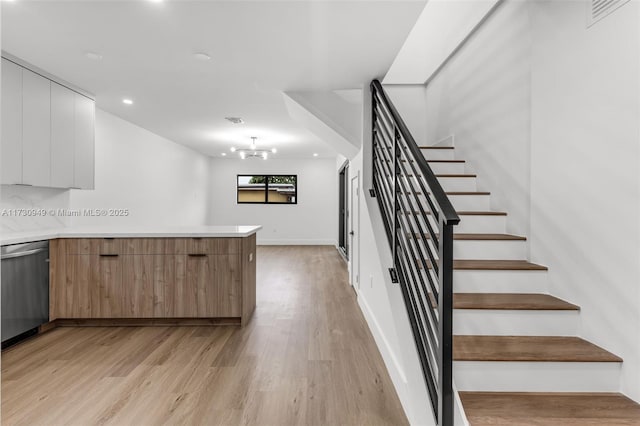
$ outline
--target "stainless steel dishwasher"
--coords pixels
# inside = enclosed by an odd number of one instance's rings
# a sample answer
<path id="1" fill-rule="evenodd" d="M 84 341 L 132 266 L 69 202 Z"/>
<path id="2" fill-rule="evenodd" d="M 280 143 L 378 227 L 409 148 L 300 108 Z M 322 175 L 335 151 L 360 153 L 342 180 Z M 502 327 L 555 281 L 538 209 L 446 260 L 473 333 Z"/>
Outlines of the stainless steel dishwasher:
<path id="1" fill-rule="evenodd" d="M 35 334 L 41 324 L 48 322 L 49 312 L 49 241 L 39 241 L 20 244 L 2 246 L 0 251 L 1 267 L 1 279 L 0 283 L 1 291 L 1 339 L 3 348 L 12 344 L 24 337 Z"/>

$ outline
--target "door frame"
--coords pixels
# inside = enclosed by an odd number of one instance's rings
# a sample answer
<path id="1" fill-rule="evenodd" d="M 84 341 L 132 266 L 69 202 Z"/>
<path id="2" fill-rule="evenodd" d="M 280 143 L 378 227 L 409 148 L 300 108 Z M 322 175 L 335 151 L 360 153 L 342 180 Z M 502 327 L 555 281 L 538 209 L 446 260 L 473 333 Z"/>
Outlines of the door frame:
<path id="1" fill-rule="evenodd" d="M 350 253 L 349 240 L 349 193 L 350 189 L 349 174 L 349 161 L 347 159 L 339 169 L 338 184 L 339 187 L 338 192 L 339 199 L 338 206 L 338 251 L 348 263 Z"/>
<path id="2" fill-rule="evenodd" d="M 349 226 L 350 230 L 349 232 L 351 253 L 350 258 L 350 273 L 349 278 L 351 286 L 356 289 L 360 289 L 361 278 L 360 273 L 360 195 L 361 191 L 360 174 L 358 170 L 355 175 L 349 180 L 349 209 L 350 213 Z"/>

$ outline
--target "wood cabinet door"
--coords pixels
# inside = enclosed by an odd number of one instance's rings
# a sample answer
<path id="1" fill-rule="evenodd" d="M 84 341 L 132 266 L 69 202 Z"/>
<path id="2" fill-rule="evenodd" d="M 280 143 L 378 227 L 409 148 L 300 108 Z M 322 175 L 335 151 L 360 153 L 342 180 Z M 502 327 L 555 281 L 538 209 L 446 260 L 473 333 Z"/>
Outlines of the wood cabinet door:
<path id="1" fill-rule="evenodd" d="M 156 255 L 154 259 L 153 293 L 154 301 L 154 317 L 161 318 L 173 318 L 186 317 L 187 308 L 185 304 L 186 298 L 184 294 L 184 290 L 186 277 L 186 255 Z"/>
<path id="2" fill-rule="evenodd" d="M 217 316 L 217 294 L 215 282 L 213 278 L 212 261 L 214 256 L 210 255 L 192 254 L 188 254 L 186 262 L 186 277 L 182 292 L 183 299 L 179 305 L 180 311 L 185 313 L 184 317 L 213 317 Z"/>
<path id="3" fill-rule="evenodd" d="M 242 314 L 242 280 L 241 255 L 237 254 L 235 255 L 221 255 L 211 256 L 211 278 L 216 289 L 216 315 L 219 317 L 240 317 Z"/>
<path id="4" fill-rule="evenodd" d="M 66 299 L 57 303 L 58 309 L 57 318 L 92 318 L 94 310 L 93 304 L 99 304 L 99 281 L 98 258 L 94 255 L 66 255 L 66 280 L 62 283 L 55 284 L 57 285 L 63 284 L 63 291 L 57 291 L 56 294 Z"/>
<path id="5" fill-rule="evenodd" d="M 108 255 L 102 254 L 93 256 L 98 264 L 98 291 L 99 303 L 92 303 L 92 318 L 120 318 L 125 317 L 124 312 L 124 295 L 122 259 L 119 255 Z M 92 294 L 95 294 L 95 288 L 92 288 Z"/>
<path id="6" fill-rule="evenodd" d="M 123 308 L 124 309 L 123 316 L 127 318 L 151 318 L 155 316 L 154 311 L 154 261 L 157 256 L 151 255 L 125 255 L 122 262 L 124 295 Z"/>

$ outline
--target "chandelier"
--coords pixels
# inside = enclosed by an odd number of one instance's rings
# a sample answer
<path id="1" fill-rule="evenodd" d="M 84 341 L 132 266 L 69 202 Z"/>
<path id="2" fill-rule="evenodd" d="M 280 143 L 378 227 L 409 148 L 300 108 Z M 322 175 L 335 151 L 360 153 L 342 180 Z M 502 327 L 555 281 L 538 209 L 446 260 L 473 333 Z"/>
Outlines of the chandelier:
<path id="1" fill-rule="evenodd" d="M 248 148 L 239 148 L 231 147 L 231 152 L 238 153 L 241 159 L 252 158 L 261 158 L 267 161 L 269 154 L 274 154 L 278 151 L 274 148 L 270 149 L 258 149 L 256 141 L 258 137 L 251 137 L 251 142 Z"/>

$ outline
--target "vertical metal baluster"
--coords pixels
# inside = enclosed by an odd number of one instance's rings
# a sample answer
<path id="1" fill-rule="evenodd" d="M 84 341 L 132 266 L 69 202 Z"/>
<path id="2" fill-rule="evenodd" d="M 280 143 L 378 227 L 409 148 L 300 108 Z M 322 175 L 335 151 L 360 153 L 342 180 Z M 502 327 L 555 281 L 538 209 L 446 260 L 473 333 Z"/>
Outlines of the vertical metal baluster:
<path id="1" fill-rule="evenodd" d="M 398 234 L 398 216 L 399 212 L 398 191 L 398 160 L 399 162 L 398 153 L 398 137 L 399 133 L 395 121 L 393 124 L 393 177 L 392 175 L 393 183 L 393 227 L 394 243 L 392 248 L 393 264 L 394 269 L 397 271 L 398 267 L 396 255 L 399 235 Z"/>

